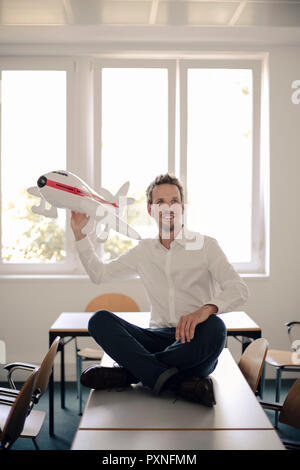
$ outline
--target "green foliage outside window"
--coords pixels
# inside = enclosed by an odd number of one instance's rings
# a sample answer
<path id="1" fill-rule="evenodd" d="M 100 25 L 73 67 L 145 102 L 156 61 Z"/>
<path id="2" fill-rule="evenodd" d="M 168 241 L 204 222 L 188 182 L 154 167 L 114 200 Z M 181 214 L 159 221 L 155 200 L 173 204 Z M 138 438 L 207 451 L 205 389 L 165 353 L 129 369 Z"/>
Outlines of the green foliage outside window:
<path id="1" fill-rule="evenodd" d="M 22 190 L 16 198 L 12 201 L 7 201 L 3 198 L 2 231 L 8 230 L 9 224 L 9 236 L 3 237 L 2 250 L 2 261 L 9 263 L 49 263 L 62 262 L 66 259 L 65 236 L 65 230 L 57 223 L 57 219 L 51 219 L 44 216 L 32 213 L 31 207 L 38 203 L 38 199 L 28 194 L 26 190 Z M 135 246 L 137 242 L 128 238 L 122 237 L 111 229 L 108 240 L 104 243 L 104 260 L 110 260 L 116 258 Z M 131 225 L 135 225 L 137 230 L 139 225 L 150 225 L 150 217 L 147 213 L 146 206 L 146 199 L 143 195 L 141 198 L 137 199 L 133 207 L 126 208 L 123 218 Z"/>
<path id="2" fill-rule="evenodd" d="M 2 245 L 2 259 L 4 262 L 17 263 L 33 263 L 46 262 L 51 263 L 64 261 L 66 257 L 65 242 L 65 230 L 57 224 L 56 219 L 47 218 L 41 215 L 35 214 L 31 211 L 31 207 L 37 204 L 37 199 L 27 193 L 26 190 L 22 190 L 14 201 L 4 202 L 2 221 L 2 233 L 10 226 L 10 231 L 9 240 L 4 241 Z"/>

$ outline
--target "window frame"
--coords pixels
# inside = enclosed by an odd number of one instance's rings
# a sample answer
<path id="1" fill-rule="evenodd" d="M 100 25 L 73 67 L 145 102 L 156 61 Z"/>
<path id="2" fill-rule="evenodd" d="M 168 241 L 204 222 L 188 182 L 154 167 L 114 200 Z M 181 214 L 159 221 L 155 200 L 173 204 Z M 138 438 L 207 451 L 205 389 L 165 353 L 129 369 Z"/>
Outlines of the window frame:
<path id="1" fill-rule="evenodd" d="M 45 70 L 54 71 L 66 71 L 66 167 L 75 172 L 78 165 L 78 155 L 73 140 L 74 132 L 76 125 L 74 96 L 75 90 L 75 83 L 76 63 L 73 58 L 50 57 L 14 57 L 0 57 L 0 83 L 3 71 L 21 71 L 32 70 L 41 71 Z M 0 255 L 0 275 L 21 275 L 66 274 L 79 272 L 75 256 L 75 251 L 72 247 L 72 237 L 69 220 L 69 215 L 67 210 L 66 219 L 66 260 L 62 262 L 52 263 L 7 263 L 2 261 L 2 257 Z M 2 169 L 1 160 L 1 144 L 0 147 L 0 194 L 1 196 L 1 173 Z M 1 247 L 2 221 L 2 213 L 0 219 L 0 245 Z M 2 116 L 0 111 L 0 130 L 1 128 L 1 118 Z M 0 196 L 0 208 L 2 203 Z M 38 175 L 33 175 L 33 179 Z"/>
<path id="2" fill-rule="evenodd" d="M 61 56 L 28 56 L 0 57 L 0 75 L 2 70 L 65 70 L 67 78 L 67 146 L 66 153 L 67 169 L 81 175 L 94 188 L 101 187 L 101 70 L 106 67 L 161 68 L 168 68 L 168 167 L 170 172 L 174 173 L 182 180 L 186 195 L 188 190 L 186 186 L 187 166 L 187 72 L 189 68 L 249 68 L 253 70 L 253 155 L 252 162 L 253 168 L 252 191 L 252 259 L 250 263 L 232 263 L 236 270 L 245 277 L 262 276 L 269 276 L 269 114 L 268 91 L 268 59 L 266 54 L 237 53 L 233 54 L 215 53 L 161 53 L 156 55 L 145 52 L 133 57 L 123 53 L 117 54 Z M 66 240 L 67 258 L 65 262 L 52 264 L 26 263 L 3 263 L 0 258 L 0 275 L 71 275 L 86 274 L 77 258 L 73 235 L 70 228 L 69 220 L 70 216 L 67 211 Z M 82 154 L 87 157 L 81 159 Z"/>

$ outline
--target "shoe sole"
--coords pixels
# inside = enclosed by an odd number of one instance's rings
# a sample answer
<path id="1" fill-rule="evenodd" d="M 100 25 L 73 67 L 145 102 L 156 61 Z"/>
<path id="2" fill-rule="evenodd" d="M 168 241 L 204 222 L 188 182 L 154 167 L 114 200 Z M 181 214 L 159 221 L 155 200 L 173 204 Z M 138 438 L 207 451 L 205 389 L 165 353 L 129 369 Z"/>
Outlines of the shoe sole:
<path id="1" fill-rule="evenodd" d="M 118 377 L 113 376 L 112 370 L 116 370 L 116 368 L 104 367 L 98 367 L 92 366 L 84 371 L 81 376 L 80 381 L 83 386 L 97 390 L 105 390 L 113 388 L 121 388 L 128 387 L 130 384 L 127 383 L 125 377 L 120 377 L 118 382 Z"/>

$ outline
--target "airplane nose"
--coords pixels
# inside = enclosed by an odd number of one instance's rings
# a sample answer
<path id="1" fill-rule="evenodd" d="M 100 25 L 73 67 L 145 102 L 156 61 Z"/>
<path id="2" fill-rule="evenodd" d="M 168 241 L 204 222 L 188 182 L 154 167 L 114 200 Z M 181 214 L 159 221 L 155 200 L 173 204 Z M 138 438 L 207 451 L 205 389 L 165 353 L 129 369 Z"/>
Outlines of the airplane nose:
<path id="1" fill-rule="evenodd" d="M 47 178 L 44 176 L 42 176 L 38 179 L 37 184 L 39 188 L 40 188 L 44 187 L 47 183 Z"/>

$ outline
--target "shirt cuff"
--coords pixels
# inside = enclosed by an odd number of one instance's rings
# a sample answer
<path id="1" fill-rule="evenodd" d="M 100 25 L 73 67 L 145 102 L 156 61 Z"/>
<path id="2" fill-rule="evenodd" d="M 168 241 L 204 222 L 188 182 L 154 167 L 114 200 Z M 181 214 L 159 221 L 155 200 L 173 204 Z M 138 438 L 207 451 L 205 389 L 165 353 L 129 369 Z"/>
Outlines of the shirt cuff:
<path id="1" fill-rule="evenodd" d="M 224 304 L 220 301 L 217 299 L 210 299 L 209 301 L 205 302 L 205 305 L 210 304 L 214 305 L 218 308 L 218 312 L 217 310 L 216 315 L 224 312 Z"/>
<path id="2" fill-rule="evenodd" d="M 216 302 L 209 302 L 203 305 L 206 306 L 213 306 L 217 308 L 217 312 L 212 312 L 215 314 L 219 313 L 219 308 Z"/>
<path id="3" fill-rule="evenodd" d="M 75 245 L 78 251 L 79 252 L 83 252 L 91 248 L 91 246 L 90 242 L 88 238 L 88 236 L 87 236 L 80 240 L 76 241 L 75 240 Z"/>

